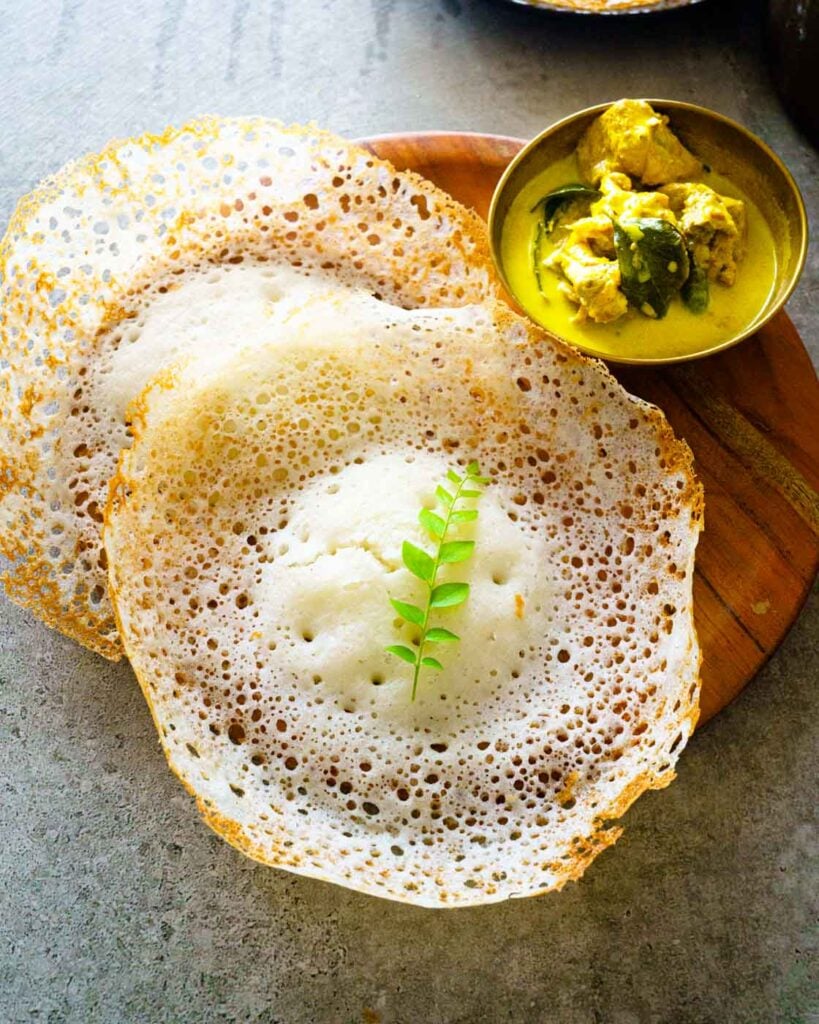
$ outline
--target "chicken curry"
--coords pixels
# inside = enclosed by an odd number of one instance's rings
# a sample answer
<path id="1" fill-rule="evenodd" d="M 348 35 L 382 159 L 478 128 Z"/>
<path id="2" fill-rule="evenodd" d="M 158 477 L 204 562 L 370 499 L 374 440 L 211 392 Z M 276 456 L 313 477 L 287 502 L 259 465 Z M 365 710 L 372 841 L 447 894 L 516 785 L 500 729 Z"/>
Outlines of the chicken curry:
<path id="1" fill-rule="evenodd" d="M 668 119 L 643 101 L 622 100 L 608 108 L 588 129 L 573 154 L 547 168 L 526 185 L 513 202 L 503 227 L 502 256 L 511 287 L 532 317 L 565 338 L 605 356 L 642 359 L 676 357 L 701 350 L 747 328 L 764 308 L 775 281 L 775 251 L 770 229 L 754 203 L 735 186 L 688 151 L 668 126 Z"/>

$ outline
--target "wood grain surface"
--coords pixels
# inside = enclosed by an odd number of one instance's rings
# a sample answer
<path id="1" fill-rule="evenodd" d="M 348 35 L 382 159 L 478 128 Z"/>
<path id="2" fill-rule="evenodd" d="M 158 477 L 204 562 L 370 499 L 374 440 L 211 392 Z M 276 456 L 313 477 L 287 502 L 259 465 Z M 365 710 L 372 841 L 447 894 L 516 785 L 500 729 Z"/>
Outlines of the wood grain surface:
<path id="1" fill-rule="evenodd" d="M 819 566 L 819 387 L 809 356 L 787 314 L 782 312 L 751 338 L 724 353 L 694 362 L 656 368 L 610 366 L 627 390 L 661 407 L 679 436 L 685 438 L 694 452 L 697 471 L 705 490 L 705 530 L 699 543 L 694 584 L 695 618 L 703 653 L 700 725 L 726 705 L 743 689 L 781 642 L 804 603 Z M 453 133 L 382 136 L 364 141 L 376 155 L 423 174 L 485 218 L 495 183 L 524 141 L 508 137 Z"/>

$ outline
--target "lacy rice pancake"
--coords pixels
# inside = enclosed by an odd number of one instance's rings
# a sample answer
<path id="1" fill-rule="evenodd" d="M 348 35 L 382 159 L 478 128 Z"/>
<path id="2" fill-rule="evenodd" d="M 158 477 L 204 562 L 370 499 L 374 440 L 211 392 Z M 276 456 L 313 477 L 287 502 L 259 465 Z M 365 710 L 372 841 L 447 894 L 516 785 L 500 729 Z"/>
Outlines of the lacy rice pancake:
<path id="1" fill-rule="evenodd" d="M 211 117 L 167 132 L 113 143 L 102 152 L 68 165 L 20 203 L 0 248 L 3 310 L 0 335 L 0 551 L 12 564 L 4 579 L 8 596 L 66 634 L 112 659 L 122 655 L 106 587 L 106 561 L 99 537 L 107 488 L 120 448 L 130 443 L 126 406 L 157 372 L 184 357 L 193 357 L 203 370 L 208 359 L 272 336 L 312 296 L 331 297 L 356 288 L 402 307 L 458 306 L 484 299 L 493 288 L 483 223 L 428 182 L 396 169 L 341 139 L 312 128 L 289 128 L 265 119 L 222 120 Z"/>
<path id="2" fill-rule="evenodd" d="M 371 296 L 306 297 L 297 314 L 243 349 L 225 332 L 234 354 L 203 369 L 194 354 L 153 382 L 132 407 L 134 444 L 123 452 L 107 510 L 104 537 L 113 599 L 123 642 L 151 708 L 167 758 L 211 827 L 255 860 L 389 898 L 431 907 L 478 904 L 560 888 L 620 835 L 616 820 L 643 790 L 666 786 L 697 717 L 699 653 L 692 618 L 692 573 L 703 503 L 686 445 L 676 440 L 660 412 L 625 393 L 606 370 L 492 302 L 448 310 L 403 310 Z M 405 605 L 424 602 L 424 565 L 413 554 L 437 534 L 433 509 L 452 506 L 456 479 L 464 500 L 438 571 L 437 638 L 413 699 L 413 668 L 388 649 L 417 646 L 420 627 Z M 461 275 L 464 299 L 487 286 L 483 270 Z M 467 470 L 476 462 L 484 483 L 473 489 Z M 447 600 L 466 585 L 469 600 Z"/>

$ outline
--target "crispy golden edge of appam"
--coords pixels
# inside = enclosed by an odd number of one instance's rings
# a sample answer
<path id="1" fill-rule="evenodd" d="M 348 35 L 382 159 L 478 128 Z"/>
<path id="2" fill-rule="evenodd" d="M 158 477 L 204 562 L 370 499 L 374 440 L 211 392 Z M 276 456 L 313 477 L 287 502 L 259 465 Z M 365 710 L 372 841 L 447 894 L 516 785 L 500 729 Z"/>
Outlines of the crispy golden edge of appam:
<path id="1" fill-rule="evenodd" d="M 0 419 L 5 419 L 10 441 L 7 452 L 0 452 L 0 500 L 9 495 L 26 496 L 25 510 L 11 513 L 8 530 L 0 530 L 0 553 L 12 564 L 0 576 L 9 597 L 48 624 L 110 660 L 120 660 L 124 650 L 114 630 L 115 620 L 107 606 L 99 610 L 87 599 L 91 586 L 80 584 L 69 598 L 54 578 L 59 569 L 47 553 L 48 539 L 26 528 L 30 522 L 48 519 L 48 500 L 38 483 L 44 479 L 46 464 L 34 444 L 46 428 L 25 421 L 34 406 L 55 394 L 44 395 L 35 383 L 29 384 L 19 399 L 10 385 L 0 391 Z M 160 149 L 184 134 L 215 140 L 227 122 L 248 131 L 268 126 L 295 137 L 310 137 L 318 147 L 345 151 L 350 165 L 363 158 L 367 168 L 381 168 L 431 202 L 436 214 L 450 219 L 453 226 L 447 241 L 455 251 L 443 256 L 434 268 L 438 274 L 446 271 L 455 256 L 486 275 L 489 290 L 497 290 L 484 221 L 471 210 L 413 171 L 398 171 L 391 163 L 313 124 L 286 126 L 272 119 L 255 117 L 224 119 L 211 115 L 159 132 L 111 140 L 103 149 L 71 161 L 18 201 L 0 245 L 0 279 L 9 280 L 8 265 L 19 237 L 26 237 L 40 209 L 60 196 L 67 187 L 83 192 L 77 183 L 87 179 L 89 189 L 104 164 L 120 166 L 119 151 L 125 146 Z M 94 347 L 107 332 L 133 314 L 134 301 L 164 270 L 162 258 L 149 260 L 115 301 L 105 303 L 93 337 L 82 337 Z M 11 312 L 14 324 L 31 323 L 30 291 L 16 285 L 6 304 L 6 318 Z M 26 287 L 44 296 L 60 283 L 31 258 L 25 278 Z M 219 251 L 227 245 L 241 245 L 241 237 L 214 239 L 212 246 L 195 252 L 198 260 L 219 262 Z M 21 361 L 20 351 L 0 323 L 0 358 L 7 357 L 13 373 L 15 362 Z M 70 300 L 60 311 L 62 329 L 80 324 Z M 169 237 L 197 218 L 183 209 L 169 228 Z M 64 552 L 60 563 L 66 566 L 84 556 L 79 537 L 73 551 Z M 44 365 L 54 373 L 72 361 L 49 356 Z M 420 289 L 432 270 L 432 264 L 414 280 Z M 271 255 L 275 255 L 276 235 L 270 234 Z M 110 185 L 107 194 L 128 191 Z M 334 213 L 327 219 L 333 222 L 341 219 Z"/>
<path id="2" fill-rule="evenodd" d="M 685 481 L 679 505 L 682 514 L 687 510 L 697 532 L 702 529 L 704 505 L 703 490 L 695 475 L 692 451 L 684 441 L 677 438 L 661 410 L 629 394 L 599 361 L 588 357 L 512 312 L 504 303 L 493 302 L 492 318 L 499 331 L 523 326 L 530 347 L 547 345 L 557 350 L 558 361 L 583 367 L 607 380 L 612 389 L 642 412 L 648 429 L 653 430 L 666 471 L 680 473 Z M 235 848 L 256 862 L 339 884 L 339 879 L 312 865 L 297 852 L 277 842 L 272 850 L 258 843 L 247 830 L 209 805 L 175 763 L 155 707 L 147 679 L 141 672 L 120 617 L 115 565 L 109 563 L 109 588 L 117 621 L 127 654 L 133 658 L 135 673 L 150 710 L 169 766 L 196 803 L 203 822 Z M 610 823 L 622 817 L 634 801 L 647 790 L 665 788 L 676 776 L 672 770 L 643 771 L 607 806 L 596 815 L 593 832 L 576 843 L 571 860 L 550 865 L 558 876 L 552 884 L 526 895 L 538 895 L 561 889 L 566 882 L 578 880 L 598 854 L 616 842 L 623 832 L 622 826 Z M 172 392 L 178 379 L 172 371 L 154 380 L 131 406 L 134 438 L 132 449 L 121 451 L 118 469 L 109 489 L 109 499 L 105 510 L 103 536 L 110 529 L 113 516 L 129 501 L 129 459 L 137 451 L 147 431 L 151 405 L 159 391 Z M 384 892 L 352 875 L 343 882 L 347 888 L 415 905 L 434 907 L 482 905 L 506 898 L 490 884 L 473 896 L 460 893 L 455 897 L 442 888 L 435 901 L 423 897 L 414 899 L 412 892 Z M 689 737 L 699 716 L 700 669 L 702 657 L 693 624 L 693 596 L 684 612 L 690 626 L 687 656 L 682 661 L 682 672 L 691 667 L 690 656 L 696 651 L 695 668 L 685 696 L 669 728 L 669 734 L 678 731 Z M 391 871 L 385 868 L 380 877 L 389 878 Z"/>

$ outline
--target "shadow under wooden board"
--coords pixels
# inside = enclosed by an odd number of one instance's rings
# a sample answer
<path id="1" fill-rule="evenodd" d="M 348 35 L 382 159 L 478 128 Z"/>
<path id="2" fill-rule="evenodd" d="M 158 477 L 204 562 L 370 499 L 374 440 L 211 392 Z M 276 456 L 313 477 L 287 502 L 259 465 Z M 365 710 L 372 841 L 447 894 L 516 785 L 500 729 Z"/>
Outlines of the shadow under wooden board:
<path id="1" fill-rule="evenodd" d="M 721 354 L 695 362 L 655 368 L 610 366 L 627 390 L 661 407 L 676 431 L 692 448 L 705 493 L 705 529 L 698 546 L 694 590 L 695 618 L 703 653 L 700 725 L 729 703 L 745 686 L 782 641 L 806 599 L 819 566 L 819 386 L 809 356 L 788 316 L 783 311 L 750 339 Z M 372 152 L 401 168 L 415 170 L 485 217 L 493 189 L 505 166 L 523 144 L 522 140 L 498 136 L 454 133 L 425 133 L 379 137 L 363 141 Z"/>

